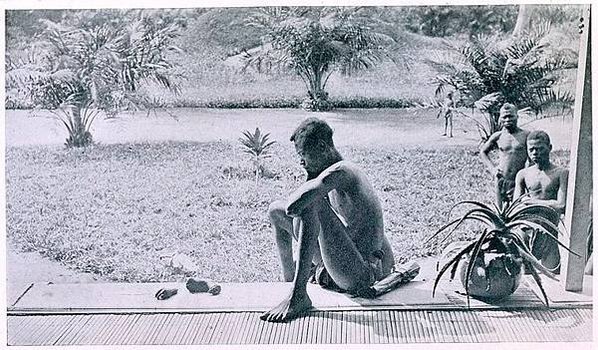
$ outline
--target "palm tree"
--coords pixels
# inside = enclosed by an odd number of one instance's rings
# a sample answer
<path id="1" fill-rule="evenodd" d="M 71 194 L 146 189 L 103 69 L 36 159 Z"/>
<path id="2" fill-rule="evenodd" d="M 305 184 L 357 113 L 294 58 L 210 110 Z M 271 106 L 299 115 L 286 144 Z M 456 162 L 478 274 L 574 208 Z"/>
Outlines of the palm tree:
<path id="1" fill-rule="evenodd" d="M 173 66 L 165 54 L 170 50 L 178 50 L 170 43 L 178 34 L 178 23 L 147 15 L 142 11 L 103 12 L 99 11 L 96 15 L 107 17 L 92 24 L 86 23 L 87 18 L 83 15 L 80 23 L 70 26 L 46 20 L 41 21 L 46 27 L 41 40 L 38 44 L 36 52 L 38 56 L 21 65 L 16 64 L 8 65 L 11 69 L 7 69 L 7 83 L 24 91 L 29 95 L 37 107 L 50 109 L 68 130 L 67 146 L 79 147 L 89 145 L 92 141 L 90 130 L 93 121 L 101 111 L 111 114 L 129 108 L 148 107 L 151 103 L 138 93 L 140 82 L 151 80 L 175 92 L 178 87 L 171 81 L 172 75 L 169 71 Z"/>
<path id="2" fill-rule="evenodd" d="M 454 48 L 460 57 L 456 60 L 441 62 L 428 60 L 440 73 L 435 79 L 437 95 L 443 95 L 447 88 L 458 90 L 462 97 L 461 102 L 467 107 L 478 109 L 486 115 L 486 124 L 478 123 L 483 141 L 500 128 L 498 120 L 500 107 L 506 102 L 513 103 L 521 109 L 533 112 L 537 115 L 549 106 L 571 107 L 575 97 L 568 91 L 560 91 L 557 87 L 560 72 L 577 67 L 577 63 L 564 56 L 548 55 L 546 51 L 548 44 L 545 39 L 550 29 L 550 24 L 544 23 L 535 30 L 520 37 L 506 41 L 501 41 L 496 37 L 478 37 L 463 46 Z"/>
<path id="3" fill-rule="evenodd" d="M 261 46 L 246 51 L 241 54 L 245 61 L 245 67 L 252 66 L 264 69 L 283 66 L 292 70 L 302 79 L 307 89 L 308 97 L 304 104 L 304 108 L 315 111 L 331 109 L 325 89 L 329 78 L 337 70 L 344 74 L 350 74 L 357 70 L 371 68 L 386 58 L 393 59 L 388 53 L 387 47 L 395 42 L 389 36 L 375 32 L 368 27 L 368 22 L 372 19 L 361 14 L 360 8 L 319 7 L 269 7 L 256 9 L 249 17 L 247 25 L 258 28 L 264 33 Z"/>

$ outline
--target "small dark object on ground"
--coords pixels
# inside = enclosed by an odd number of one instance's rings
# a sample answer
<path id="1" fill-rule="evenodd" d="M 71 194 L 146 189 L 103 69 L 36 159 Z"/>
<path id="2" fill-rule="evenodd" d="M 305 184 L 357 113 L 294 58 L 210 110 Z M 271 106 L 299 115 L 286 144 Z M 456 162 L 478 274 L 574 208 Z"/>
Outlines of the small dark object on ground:
<path id="1" fill-rule="evenodd" d="M 186 287 L 190 293 L 205 293 L 207 292 L 213 295 L 218 295 L 221 291 L 221 286 L 216 284 L 209 285 L 207 281 L 195 279 L 193 278 L 189 278 L 186 283 Z"/>
<path id="2" fill-rule="evenodd" d="M 204 293 L 209 291 L 210 287 L 209 287 L 207 282 L 203 280 L 197 280 L 193 278 L 189 278 L 186 283 L 186 287 L 190 293 Z"/>
<path id="3" fill-rule="evenodd" d="M 208 292 L 213 295 L 217 295 L 220 294 L 221 290 L 221 286 L 219 285 L 214 285 L 209 288 Z"/>
<path id="4" fill-rule="evenodd" d="M 155 295 L 155 297 L 159 300 L 163 300 L 168 299 L 178 293 L 178 290 L 176 289 L 167 289 L 163 288 L 159 290 L 158 291 Z"/>

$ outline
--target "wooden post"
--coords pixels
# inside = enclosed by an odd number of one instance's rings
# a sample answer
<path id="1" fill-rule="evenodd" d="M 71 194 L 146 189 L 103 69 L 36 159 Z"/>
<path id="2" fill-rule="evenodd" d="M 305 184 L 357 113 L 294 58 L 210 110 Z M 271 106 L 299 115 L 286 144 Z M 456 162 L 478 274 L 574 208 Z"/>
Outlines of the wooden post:
<path id="1" fill-rule="evenodd" d="M 580 45 L 577 84 L 574 112 L 574 122 L 571 149 L 571 156 L 566 210 L 565 215 L 565 225 L 570 235 L 568 244 L 571 249 L 583 256 L 581 258 L 569 253 L 562 254 L 562 265 L 561 270 L 564 274 L 564 286 L 566 291 L 581 291 L 583 287 L 583 282 L 585 262 L 585 254 L 587 239 L 587 230 L 591 219 L 590 198 L 592 191 L 592 126 L 591 63 L 591 40 L 590 9 L 587 5 L 583 11 L 583 32 Z"/>

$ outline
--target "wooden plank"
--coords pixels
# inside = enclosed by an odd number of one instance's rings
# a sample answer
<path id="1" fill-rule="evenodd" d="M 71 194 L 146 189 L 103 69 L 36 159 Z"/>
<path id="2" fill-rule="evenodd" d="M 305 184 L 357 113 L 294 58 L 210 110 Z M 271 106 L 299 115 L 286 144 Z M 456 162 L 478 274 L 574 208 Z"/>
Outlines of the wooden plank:
<path id="1" fill-rule="evenodd" d="M 36 331 L 29 334 L 28 337 L 28 343 L 34 345 L 39 345 L 44 343 L 45 338 L 45 334 L 50 326 L 54 321 L 54 317 L 40 317 L 35 324 Z"/>
<path id="2" fill-rule="evenodd" d="M 565 217 L 565 224 L 569 233 L 569 240 L 568 245 L 570 249 L 579 253 L 583 257 L 578 257 L 565 251 L 561 252 L 562 270 L 565 276 L 564 281 L 564 288 L 568 291 L 582 291 L 585 263 L 584 254 L 586 247 L 587 237 L 586 233 L 590 218 L 590 199 L 592 191 L 592 122 L 591 59 L 591 21 L 589 4 L 583 8 L 584 28 L 581 40 L 579 53 L 577 86 L 574 111 L 574 121 L 571 151 L 568 190 Z"/>
<path id="3" fill-rule="evenodd" d="M 120 333 L 119 331 L 119 336 L 114 338 L 109 344 L 116 345 L 126 344 L 125 339 L 132 333 L 137 329 L 138 323 L 141 318 L 142 318 L 140 314 L 132 314 L 127 316 L 127 321 L 124 327 L 123 326 Z"/>
<path id="4" fill-rule="evenodd" d="M 22 311 L 38 312 L 44 310 L 65 313 L 86 310 L 90 312 L 98 312 L 115 313 L 118 309 L 122 312 L 162 311 L 169 310 L 176 312 L 251 311 L 268 311 L 288 294 L 289 283 L 222 283 L 222 293 L 214 297 L 208 293 L 190 294 L 182 283 L 168 282 L 170 283 L 104 283 L 82 284 L 35 284 L 8 310 L 12 313 Z M 327 290 L 312 284 L 308 284 L 308 291 L 313 301 L 314 308 L 324 311 L 349 310 L 371 310 L 377 307 L 384 308 L 389 306 L 410 309 L 431 308 L 450 304 L 449 300 L 440 292 L 435 298 L 431 297 L 431 281 L 414 281 L 376 299 L 353 298 L 348 295 Z M 161 288 L 178 288 L 178 294 L 167 300 L 156 300 L 154 293 Z"/>
<path id="5" fill-rule="evenodd" d="M 87 327 L 88 322 L 92 319 L 91 315 L 75 315 L 69 317 L 73 317 L 72 326 L 67 330 L 55 341 L 53 345 L 71 345 L 73 340 L 78 334 L 81 330 Z"/>
<path id="6" fill-rule="evenodd" d="M 193 314 L 193 315 L 189 322 L 187 329 L 181 339 L 180 344 L 188 345 L 193 344 L 193 340 L 198 333 L 198 329 L 202 323 L 200 321 L 203 317 L 207 317 L 207 314 Z"/>
<path id="7" fill-rule="evenodd" d="M 223 339 L 228 339 L 236 317 L 249 325 L 245 343 L 291 343 L 297 341 L 307 344 L 328 342 L 320 320 L 334 320 L 331 329 L 340 330 L 339 325 L 347 326 L 336 343 L 343 343 L 342 338 L 352 343 L 368 344 L 381 343 L 385 336 L 389 343 L 468 342 L 493 342 L 513 341 L 517 342 L 540 341 L 591 341 L 592 321 L 592 309 L 559 309 L 555 310 L 485 311 L 429 311 L 339 312 L 343 317 L 335 317 L 326 313 L 319 313 L 285 324 L 274 324 L 261 321 L 257 313 L 170 314 L 118 315 L 81 315 L 25 316 L 34 321 L 18 323 L 29 326 L 19 332 L 11 331 L 12 335 L 21 333 L 21 337 L 11 337 L 14 345 L 39 345 L 63 344 L 80 345 L 92 344 L 96 345 L 169 344 L 206 344 L 223 343 Z M 287 330 L 288 334 L 295 334 L 295 339 L 276 337 Z M 64 331 L 63 326 L 69 324 L 72 331 Z"/>

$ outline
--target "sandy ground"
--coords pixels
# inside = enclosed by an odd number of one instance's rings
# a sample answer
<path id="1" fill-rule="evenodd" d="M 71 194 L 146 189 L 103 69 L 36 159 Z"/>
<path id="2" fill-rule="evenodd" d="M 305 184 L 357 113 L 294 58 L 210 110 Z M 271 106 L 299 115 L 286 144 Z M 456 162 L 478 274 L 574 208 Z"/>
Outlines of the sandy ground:
<path id="1" fill-rule="evenodd" d="M 472 123 L 462 118 L 454 118 L 454 138 L 443 137 L 443 120 L 436 119 L 434 111 L 417 109 L 399 110 L 386 109 L 352 110 L 341 110 L 323 113 L 312 113 L 300 110 L 269 109 L 255 110 L 183 109 L 176 109 L 169 113 L 159 112 L 148 115 L 140 112 L 133 114 L 120 115 L 116 118 L 96 120 L 92 129 L 94 140 L 105 144 L 152 141 L 189 141 L 202 142 L 220 140 L 236 141 L 242 130 L 253 130 L 257 127 L 266 132 L 271 133 L 272 138 L 281 142 L 288 142 L 291 133 L 302 119 L 313 116 L 327 120 L 335 130 L 335 143 L 340 146 L 347 145 L 440 148 L 478 144 L 478 133 Z M 48 113 L 38 112 L 38 116 L 32 116 L 28 111 L 6 111 L 6 146 L 53 145 L 62 145 L 67 135 L 64 127 Z M 572 118 L 556 118 L 521 122 L 527 129 L 544 129 L 552 136 L 554 149 L 568 149 L 570 145 Z"/>
<path id="2" fill-rule="evenodd" d="M 117 143 L 155 141 L 191 141 L 202 142 L 218 140 L 236 141 L 242 130 L 252 130 L 259 127 L 280 142 L 288 142 L 291 133 L 300 121 L 313 115 L 326 120 L 335 128 L 335 141 L 338 146 L 350 145 L 373 146 L 440 148 L 456 146 L 477 146 L 478 134 L 471 124 L 462 119 L 455 119 L 454 138 L 441 137 L 443 129 L 442 121 L 435 118 L 435 113 L 423 110 L 342 110 L 326 113 L 312 113 L 299 110 L 228 110 L 206 109 L 178 109 L 167 113 L 123 115 L 113 119 L 98 119 L 91 130 L 95 141 L 106 144 Z M 95 282 L 97 277 L 72 271 L 60 264 L 43 258 L 37 253 L 21 253 L 7 247 L 7 299 L 10 306 L 31 283 Z M 28 111 L 6 111 L 6 145 L 10 147 L 63 145 L 66 136 L 65 128 L 46 112 L 32 117 Z M 570 144 L 572 119 L 552 118 L 521 123 L 528 129 L 544 129 L 552 136 L 554 149 L 568 149 Z"/>
<path id="3" fill-rule="evenodd" d="M 90 283 L 102 281 L 98 277 L 92 274 L 79 272 L 69 269 L 57 262 L 44 258 L 36 252 L 18 252 L 12 247 L 8 246 L 6 250 L 6 257 L 7 287 L 6 291 L 7 295 L 7 306 L 11 306 L 23 293 L 32 283 Z"/>

